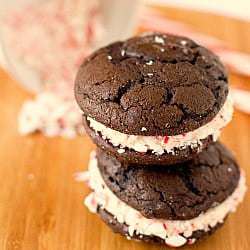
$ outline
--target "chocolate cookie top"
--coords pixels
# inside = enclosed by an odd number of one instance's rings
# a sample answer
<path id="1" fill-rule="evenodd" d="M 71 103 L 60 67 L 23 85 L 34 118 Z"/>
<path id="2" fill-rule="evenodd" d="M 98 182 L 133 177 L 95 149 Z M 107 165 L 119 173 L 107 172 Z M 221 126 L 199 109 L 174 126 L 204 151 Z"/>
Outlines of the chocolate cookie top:
<path id="1" fill-rule="evenodd" d="M 191 219 L 206 211 L 210 208 L 217 205 L 226 199 L 236 188 L 239 180 L 240 174 L 238 166 L 233 157 L 227 149 L 219 143 L 214 143 L 196 157 L 191 161 L 180 164 L 170 168 L 156 166 L 135 166 L 123 164 L 99 150 L 97 154 L 98 165 L 105 183 L 114 193 L 117 197 L 132 207 L 139 211 L 147 218 L 158 218 L 174 220 L 184 220 Z"/>
<path id="2" fill-rule="evenodd" d="M 75 85 L 75 94 L 77 102 L 85 114 L 111 128 L 127 134 L 142 135 L 175 135 L 191 131 L 209 122 L 218 112 L 224 103 L 228 92 L 227 76 L 224 68 L 218 58 L 211 52 L 187 38 L 164 34 L 151 34 L 134 38 L 121 42 L 117 42 L 98 50 L 85 60 L 78 73 Z"/>

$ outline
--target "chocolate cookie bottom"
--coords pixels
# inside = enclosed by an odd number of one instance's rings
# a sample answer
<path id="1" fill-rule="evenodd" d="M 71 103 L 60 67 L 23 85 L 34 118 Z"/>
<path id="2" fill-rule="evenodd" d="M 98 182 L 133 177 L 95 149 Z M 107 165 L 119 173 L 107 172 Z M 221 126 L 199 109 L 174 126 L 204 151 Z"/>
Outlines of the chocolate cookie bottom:
<path id="1" fill-rule="evenodd" d="M 161 196 L 155 196 L 153 192 L 156 189 L 150 187 L 145 194 L 141 195 L 132 184 L 138 177 L 146 177 L 149 183 L 160 184 L 159 180 L 166 180 L 166 174 L 170 180 L 177 176 L 173 173 L 173 168 L 169 168 L 172 174 L 165 172 L 166 168 L 156 175 L 162 176 L 151 183 L 150 179 L 152 174 L 147 175 L 145 171 L 148 168 L 142 168 L 139 172 L 139 176 L 136 172 L 131 175 L 123 175 L 125 179 L 132 179 L 128 189 L 123 186 L 121 187 L 126 194 L 130 198 L 129 202 L 124 201 L 124 196 L 119 197 L 116 190 L 111 190 L 107 185 L 100 170 L 98 166 L 98 160 L 100 157 L 93 152 L 90 160 L 88 176 L 88 185 L 94 191 L 85 198 L 85 204 L 91 212 L 101 214 L 102 218 L 116 231 L 131 238 L 154 242 L 164 243 L 171 246 L 177 247 L 193 243 L 197 240 L 206 235 L 213 232 L 213 228 L 216 228 L 218 224 L 222 224 L 229 213 L 234 212 L 236 208 L 243 198 L 246 190 L 244 173 L 242 173 L 232 194 L 228 194 L 226 200 L 222 200 L 219 194 L 219 200 L 213 198 L 213 202 L 208 209 L 204 209 L 204 206 L 200 207 L 201 211 L 197 214 L 197 209 L 194 210 L 192 205 L 188 213 L 177 213 L 182 206 L 178 208 L 181 202 L 189 201 L 187 205 L 190 205 L 191 199 L 185 200 L 183 194 L 194 197 L 194 196 L 180 189 L 182 184 L 177 185 L 175 181 L 171 183 L 165 183 L 164 188 L 171 187 L 176 191 L 176 187 L 178 187 L 179 193 L 163 196 L 163 194 L 170 192 L 162 189 Z M 226 165 L 227 169 L 227 175 L 234 175 L 229 178 L 229 182 L 236 179 L 231 177 L 235 175 L 237 180 L 238 167 L 231 165 Z M 137 209 L 134 208 L 135 204 L 132 199 L 136 196 L 143 200 L 143 206 Z M 169 202 L 168 200 L 163 201 L 163 197 L 170 198 L 177 206 L 175 210 L 168 210 Z M 136 183 L 145 193 L 145 186 L 141 187 L 144 181 L 137 180 Z M 108 175 L 111 182 L 115 182 L 115 175 L 111 171 Z M 216 170 L 216 179 L 221 183 L 221 176 Z M 215 187 L 212 185 L 213 192 L 218 189 L 223 191 L 224 187 Z M 118 166 L 116 164 L 112 165 L 108 164 L 114 171 Z M 192 175 L 195 184 L 197 179 L 194 171 Z M 147 199 L 154 199 L 154 202 L 147 203 Z M 210 176 L 202 174 L 206 180 Z M 117 180 L 117 184 L 121 184 L 121 180 Z M 160 213 L 155 213 L 160 208 Z M 147 214 L 149 213 L 152 209 L 153 214 Z M 214 168 L 219 168 L 215 164 Z M 151 206 L 155 204 L 155 209 Z M 201 185 L 200 181 L 196 184 Z M 144 207 L 146 210 L 139 209 Z M 168 213 L 172 211 L 173 215 Z M 224 191 L 221 194 L 225 195 Z M 204 197 L 208 200 L 207 196 Z"/>
<path id="2" fill-rule="evenodd" d="M 120 148 L 112 145 L 107 139 L 103 139 L 100 133 L 96 133 L 93 129 L 90 128 L 88 122 L 84 116 L 83 118 L 83 123 L 85 130 L 90 137 L 96 145 L 101 148 L 110 155 L 115 157 L 121 162 L 125 162 L 130 164 L 151 165 L 171 165 L 187 161 L 193 159 L 198 153 L 207 148 L 209 144 L 213 142 L 212 136 L 209 136 L 201 141 L 201 144 L 196 147 L 189 146 L 183 149 L 176 148 L 174 153 L 165 153 L 161 155 L 156 154 L 151 151 L 143 152 L 138 152 L 132 149 L 125 148 L 121 153 Z"/>
<path id="3" fill-rule="evenodd" d="M 151 236 L 139 234 L 133 234 L 132 237 L 129 233 L 128 227 L 126 224 L 120 223 L 114 218 L 114 216 L 109 213 L 104 209 L 98 208 L 98 212 L 103 221 L 111 228 L 114 233 L 118 233 L 124 236 L 128 239 L 130 239 L 139 240 L 147 243 L 158 244 L 162 244 L 174 247 L 176 247 L 176 246 L 168 244 L 162 238 L 155 236 Z M 194 232 L 191 236 L 186 238 L 183 236 L 186 240 L 187 241 L 183 244 L 179 246 L 182 246 L 189 244 L 193 244 L 196 243 L 196 242 L 206 238 L 212 234 L 219 228 L 223 225 L 225 221 L 223 223 L 219 223 L 213 227 L 211 227 L 208 231 L 204 231 L 200 230 Z"/>

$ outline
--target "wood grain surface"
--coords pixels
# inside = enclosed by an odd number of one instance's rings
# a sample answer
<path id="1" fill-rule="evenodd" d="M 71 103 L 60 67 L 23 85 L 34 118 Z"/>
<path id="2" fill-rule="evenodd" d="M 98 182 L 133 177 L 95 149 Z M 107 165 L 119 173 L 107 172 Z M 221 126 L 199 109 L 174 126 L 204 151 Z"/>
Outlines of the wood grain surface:
<path id="1" fill-rule="evenodd" d="M 7 75 L 4 71 L 0 70 L 0 174 L 1 178 L 0 191 L 0 250 L 118 250 L 129 249 L 133 250 L 160 249 L 166 248 L 161 246 L 154 246 L 127 240 L 118 235 L 113 234 L 97 216 L 90 214 L 83 205 L 83 199 L 89 191 L 83 183 L 79 183 L 74 180 L 73 174 L 86 168 L 90 151 L 95 147 L 86 136 L 81 137 L 71 140 L 57 138 L 49 139 L 39 134 L 23 137 L 19 136 L 17 130 L 17 116 L 21 103 L 31 96 L 19 87 L 16 82 Z M 166 8 L 166 15 L 177 20 L 183 20 L 208 34 L 212 34 L 228 42 L 234 47 L 240 50 L 250 52 L 250 24 L 213 15 L 206 15 L 190 11 L 178 10 Z M 184 249 L 217 250 L 245 250 L 250 249 L 250 239 L 249 235 L 250 225 L 250 197 L 248 192 L 247 197 L 236 213 L 230 216 L 223 227 L 210 238 L 198 244 Z M 248 184 L 250 179 L 250 116 L 236 111 L 233 121 L 223 132 L 222 141 L 234 151 L 242 168 L 246 170 Z M 240 83 L 250 83 L 250 79 L 232 76 L 230 81 Z"/>

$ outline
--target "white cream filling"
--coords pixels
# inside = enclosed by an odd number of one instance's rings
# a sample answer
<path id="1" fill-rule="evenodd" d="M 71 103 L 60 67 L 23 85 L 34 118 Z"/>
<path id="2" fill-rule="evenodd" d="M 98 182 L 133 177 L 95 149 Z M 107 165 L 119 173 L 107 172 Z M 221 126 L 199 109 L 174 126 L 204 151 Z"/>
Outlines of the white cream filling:
<path id="1" fill-rule="evenodd" d="M 224 201 L 216 207 L 211 208 L 194 219 L 188 220 L 172 220 L 152 219 L 148 219 L 143 216 L 139 212 L 117 198 L 104 182 L 97 166 L 97 161 L 93 153 L 89 165 L 89 185 L 94 191 L 85 199 L 85 203 L 91 212 L 96 212 L 98 205 L 114 216 L 119 223 L 125 223 L 128 227 L 128 232 L 129 236 L 133 236 L 134 234 L 151 235 L 159 237 L 165 240 L 166 244 L 173 246 L 179 246 L 184 245 L 187 241 L 186 237 L 190 237 L 194 231 L 199 230 L 209 231 L 210 227 L 214 227 L 218 223 L 222 223 L 229 212 L 234 212 L 237 206 L 242 200 L 246 191 L 245 177 L 242 173 L 238 185 L 234 192 Z M 192 244 L 194 240 L 189 240 L 188 243 Z"/>
<path id="2" fill-rule="evenodd" d="M 157 155 L 161 155 L 165 153 L 175 154 L 175 148 L 184 149 L 189 146 L 193 148 L 199 147 L 203 144 L 201 141 L 211 135 L 214 142 L 218 139 L 221 129 L 227 125 L 232 118 L 233 112 L 233 105 L 232 100 L 229 95 L 225 103 L 217 115 L 210 122 L 203 126 L 195 130 L 182 135 L 168 136 L 143 136 L 131 135 L 125 134 L 107 127 L 104 125 L 94 120 L 93 118 L 87 117 L 89 121 L 90 126 L 96 133 L 100 133 L 103 139 L 107 140 L 114 146 L 119 148 L 117 153 L 123 153 L 125 152 L 124 148 L 132 149 L 138 152 L 144 152 L 151 151 Z M 141 131 L 146 131 L 148 128 L 142 127 Z"/>

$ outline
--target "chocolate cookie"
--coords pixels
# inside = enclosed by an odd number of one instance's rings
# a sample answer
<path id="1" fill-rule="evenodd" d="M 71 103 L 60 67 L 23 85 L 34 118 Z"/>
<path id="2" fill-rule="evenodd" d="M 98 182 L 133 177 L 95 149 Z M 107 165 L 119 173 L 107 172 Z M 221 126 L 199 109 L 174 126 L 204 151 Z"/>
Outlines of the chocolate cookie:
<path id="1" fill-rule="evenodd" d="M 169 168 L 162 166 L 135 166 L 121 163 L 116 159 L 109 156 L 104 152 L 100 150 L 97 153 L 98 166 L 105 183 L 112 192 L 121 200 L 138 211 L 147 218 L 154 218 L 172 220 L 188 220 L 196 217 L 205 212 L 210 208 L 222 203 L 225 199 L 231 195 L 238 185 L 240 174 L 238 166 L 230 152 L 224 146 L 219 143 L 214 143 L 192 160 Z"/>
<path id="2" fill-rule="evenodd" d="M 197 129 L 211 121 L 218 113 L 224 104 L 228 93 L 228 84 L 227 75 L 223 66 L 216 55 L 187 38 L 165 34 L 149 34 L 151 35 L 140 36 L 121 42 L 117 42 L 98 50 L 85 60 L 78 73 L 75 85 L 75 94 L 77 102 L 85 115 L 114 130 L 130 135 L 157 136 L 166 136 L 180 135 Z"/>
<path id="3" fill-rule="evenodd" d="M 232 119 L 233 108 L 231 100 L 228 96 L 228 88 L 227 77 L 224 68 L 216 56 L 204 48 L 187 38 L 164 34 L 153 34 L 149 35 L 136 37 L 123 42 L 117 42 L 97 51 L 84 62 L 80 69 L 76 80 L 75 89 L 76 100 L 84 113 L 83 117 L 85 129 L 97 145 L 116 157 L 120 160 L 133 164 L 160 164 L 169 165 L 188 160 L 201 151 L 212 141 L 216 141 L 220 134 L 221 129 Z"/>
<path id="4" fill-rule="evenodd" d="M 160 167 L 156 168 L 127 165 L 123 166 L 115 159 L 109 157 L 100 151 L 90 157 L 88 176 L 88 183 L 93 192 L 88 195 L 85 200 L 85 204 L 91 212 L 99 213 L 105 222 L 116 231 L 131 238 L 162 243 L 176 247 L 193 243 L 202 236 L 209 234 L 225 221 L 226 217 L 232 212 L 234 212 L 237 206 L 242 200 L 246 190 L 244 174 L 239 172 L 238 167 L 230 153 L 221 145 L 218 143 L 210 145 L 207 151 L 204 151 L 192 161 L 184 163 L 186 166 L 179 165 L 174 168 L 168 168 Z"/>
<path id="5" fill-rule="evenodd" d="M 129 235 L 129 230 L 127 225 L 123 223 L 119 223 L 116 218 L 106 211 L 106 210 L 100 208 L 99 207 L 98 212 L 103 221 L 111 228 L 114 233 L 118 233 L 124 236 L 128 239 L 132 239 L 154 244 L 166 244 L 165 240 L 159 237 L 151 235 L 150 236 L 141 234 L 136 234 L 132 236 Z M 188 245 L 193 244 L 202 239 L 204 239 L 212 234 L 219 228 L 223 225 L 224 221 L 223 223 L 219 223 L 212 227 L 207 231 L 202 230 L 198 230 L 192 233 L 192 235 L 188 237 L 186 237 L 182 235 L 182 237 L 186 239 L 186 242 L 180 246 L 182 246 L 188 244 Z M 170 246 L 177 247 L 172 245 L 168 244 Z"/>

